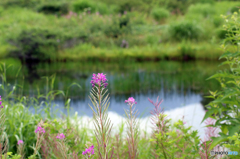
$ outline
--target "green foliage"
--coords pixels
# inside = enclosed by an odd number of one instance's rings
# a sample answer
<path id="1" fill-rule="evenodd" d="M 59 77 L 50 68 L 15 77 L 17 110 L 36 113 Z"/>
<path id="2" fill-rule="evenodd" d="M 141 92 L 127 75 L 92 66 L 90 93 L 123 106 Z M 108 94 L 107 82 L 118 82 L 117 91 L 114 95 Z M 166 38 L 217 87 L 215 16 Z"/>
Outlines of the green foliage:
<path id="1" fill-rule="evenodd" d="M 5 7 L 14 7 L 12 6 L 17 7 L 15 6 L 20 7 L 29 7 L 29 8 L 33 7 L 42 1 L 43 0 L 2 0 L 0 3 L 0 5 L 3 5 Z"/>
<path id="2" fill-rule="evenodd" d="M 153 18 L 157 21 L 161 21 L 169 17 L 170 14 L 168 10 L 164 8 L 154 8 L 153 10 L 152 8 L 151 14 Z"/>
<path id="3" fill-rule="evenodd" d="M 158 157 L 167 159 L 168 158 L 181 158 L 183 159 L 187 157 L 188 158 L 194 158 L 199 157 L 198 150 L 198 145 L 200 141 L 199 137 L 197 135 L 197 131 L 190 131 L 191 127 L 185 127 L 183 123 L 183 121 L 179 120 L 180 121 L 174 123 L 170 131 L 170 119 L 161 122 L 165 122 L 163 123 L 166 124 L 166 128 L 162 131 L 161 131 L 157 134 L 155 134 L 155 138 L 151 139 L 150 141 L 154 142 L 154 148 Z M 160 116 L 161 116 L 165 114 L 161 114 Z"/>
<path id="4" fill-rule="evenodd" d="M 56 52 L 58 44 L 56 36 L 58 35 L 50 33 L 49 31 L 41 30 L 25 30 L 15 39 L 10 39 L 11 43 L 16 46 L 16 50 L 13 50 L 12 52 L 12 56 L 18 58 L 23 62 L 31 60 L 36 61 L 40 61 L 45 60 L 50 58 L 49 54 L 49 51 Z"/>
<path id="5" fill-rule="evenodd" d="M 210 4 L 214 4 L 216 0 L 198 0 L 197 3 L 205 3 L 203 4 L 207 3 Z"/>
<path id="6" fill-rule="evenodd" d="M 219 16 L 214 16 L 213 19 L 213 23 L 215 27 L 220 27 L 223 23 L 224 22 L 222 18 Z"/>
<path id="7" fill-rule="evenodd" d="M 222 29 L 218 29 L 216 32 L 217 36 L 219 39 L 223 39 L 227 38 L 227 34 L 228 32 L 227 31 Z"/>
<path id="8" fill-rule="evenodd" d="M 231 8 L 230 11 L 233 15 L 234 12 L 239 12 L 239 6 L 235 6 Z"/>
<path id="9" fill-rule="evenodd" d="M 67 3 L 45 3 L 41 4 L 38 8 L 38 12 L 41 12 L 47 14 L 52 14 L 60 16 L 61 15 L 67 14 L 69 11 L 69 7 Z"/>
<path id="10" fill-rule="evenodd" d="M 212 5 L 208 4 L 194 4 L 196 5 L 191 5 L 188 9 L 188 14 L 193 15 L 201 15 L 205 18 L 206 18 L 214 14 L 215 14 L 215 9 Z"/>
<path id="11" fill-rule="evenodd" d="M 176 14 L 181 14 L 186 12 L 188 7 L 192 4 L 196 3 L 198 1 L 196 0 L 186 0 L 182 1 L 178 0 L 160 0 L 158 3 L 159 6 L 163 6 L 165 7 L 172 12 Z"/>
<path id="12" fill-rule="evenodd" d="M 129 23 L 129 16 L 126 14 L 125 14 L 120 17 L 116 17 L 116 19 L 111 23 L 107 26 L 104 28 L 104 32 L 106 36 L 110 37 L 117 38 L 121 35 L 123 34 L 127 34 L 131 32 L 131 25 Z"/>
<path id="13" fill-rule="evenodd" d="M 2 155 L 2 159 L 21 159 L 21 155 L 18 154 L 12 155 L 12 152 L 7 152 L 7 155 Z"/>
<path id="14" fill-rule="evenodd" d="M 229 143 L 228 144 L 224 144 L 222 145 L 231 151 L 234 151 L 239 153 L 240 145 L 240 137 L 238 133 L 236 133 L 232 136 L 229 136 L 228 139 L 229 139 Z M 235 159 L 239 158 L 239 154 L 237 155 L 231 155 L 231 158 Z"/>
<path id="15" fill-rule="evenodd" d="M 234 46 L 233 50 L 233 40 L 237 44 L 239 43 L 239 39 L 240 17 L 236 11 L 233 15 L 227 16 L 223 16 L 226 22 L 223 28 L 227 31 L 227 35 L 222 46 L 226 53 L 223 54 L 219 59 L 226 59 L 221 65 L 229 65 L 229 70 L 222 71 L 210 77 L 209 79 L 215 79 L 219 82 L 221 86 L 221 90 L 213 92 L 209 92 L 212 94 L 208 97 L 215 99 L 209 103 L 208 110 L 203 119 L 203 121 L 209 117 L 216 119 L 216 123 L 213 127 L 219 127 L 221 130 L 220 136 L 213 139 L 213 143 L 211 144 L 211 148 L 215 147 L 218 143 L 219 144 L 223 142 L 229 143 L 229 137 L 235 134 L 240 132 L 240 128 L 238 125 L 240 124 L 239 103 L 240 89 L 239 84 L 240 67 L 239 62 L 240 58 L 240 54 L 238 46 Z M 233 33 L 233 26 L 236 29 Z"/>
<path id="16" fill-rule="evenodd" d="M 12 153 L 15 154 L 17 153 L 17 148 L 16 146 L 19 139 L 24 140 L 25 145 L 34 145 L 36 142 L 35 134 L 34 131 L 38 122 L 39 122 L 41 118 L 40 115 L 34 115 L 26 109 L 24 105 L 20 103 L 18 104 L 6 106 L 5 110 L 6 118 L 5 125 L 8 125 L 5 127 L 5 131 L 8 137 L 9 145 L 8 151 L 14 152 Z M 25 151 L 26 156 L 28 156 L 33 153 L 32 149 L 28 147 L 26 147 L 24 151 Z"/>
<path id="17" fill-rule="evenodd" d="M 90 12 L 95 12 L 96 10 L 96 6 L 91 1 L 83 0 L 79 0 L 81 1 L 76 1 L 72 4 L 73 8 L 73 11 L 78 13 L 81 12 L 88 10 L 92 11 Z"/>
<path id="18" fill-rule="evenodd" d="M 169 35 L 172 40 L 180 41 L 185 40 L 193 40 L 197 41 L 199 40 L 202 33 L 202 31 L 198 24 L 191 22 L 187 21 L 183 21 L 179 23 L 174 23 L 170 25 L 168 31 Z"/>

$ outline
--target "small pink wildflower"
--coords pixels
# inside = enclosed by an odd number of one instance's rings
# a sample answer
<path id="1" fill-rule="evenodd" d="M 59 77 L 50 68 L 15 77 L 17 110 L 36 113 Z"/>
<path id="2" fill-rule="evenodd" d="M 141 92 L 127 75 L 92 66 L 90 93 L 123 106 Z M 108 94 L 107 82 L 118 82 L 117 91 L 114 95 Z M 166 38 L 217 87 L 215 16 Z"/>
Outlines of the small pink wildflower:
<path id="1" fill-rule="evenodd" d="M 23 140 L 18 140 L 18 144 L 17 142 L 18 145 L 23 144 Z"/>
<path id="2" fill-rule="evenodd" d="M 96 84 L 100 86 L 101 86 L 101 81 L 106 89 L 107 85 L 109 84 L 105 82 L 107 81 L 106 76 L 107 75 L 102 74 L 104 73 L 99 73 L 97 74 L 93 74 L 93 75 L 92 79 L 90 83 L 91 83 L 93 88 L 95 85 Z"/>
<path id="3" fill-rule="evenodd" d="M 64 139 L 65 137 L 66 136 L 62 133 L 58 135 L 55 137 L 58 139 Z"/>
<path id="4" fill-rule="evenodd" d="M 183 124 L 186 124 L 188 122 L 183 122 Z"/>
<path id="5" fill-rule="evenodd" d="M 94 146 L 93 145 L 91 146 L 87 149 L 85 151 L 84 150 L 82 154 L 84 155 L 87 154 L 92 154 L 93 156 L 94 152 Z"/>
<path id="6" fill-rule="evenodd" d="M 137 104 L 137 103 L 133 97 L 129 97 L 128 100 L 125 100 L 125 103 L 128 103 L 129 105 L 133 104 Z"/>
<path id="7" fill-rule="evenodd" d="M 0 95 L 0 109 L 1 108 L 3 108 L 2 103 L 2 102 L 1 99 L 2 100 Z"/>
<path id="8" fill-rule="evenodd" d="M 35 133 L 39 132 L 40 133 L 45 133 L 45 132 L 44 128 L 40 127 L 38 127 L 35 131 Z"/>

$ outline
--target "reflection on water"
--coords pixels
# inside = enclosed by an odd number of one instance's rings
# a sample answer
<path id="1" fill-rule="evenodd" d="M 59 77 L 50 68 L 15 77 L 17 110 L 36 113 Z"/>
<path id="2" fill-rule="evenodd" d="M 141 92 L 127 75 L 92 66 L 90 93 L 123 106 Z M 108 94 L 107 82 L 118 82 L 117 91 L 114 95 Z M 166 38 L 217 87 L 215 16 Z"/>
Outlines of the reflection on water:
<path id="1" fill-rule="evenodd" d="M 52 86 L 54 90 L 62 90 L 66 93 L 68 90 L 68 94 L 64 98 L 58 95 L 54 102 L 58 105 L 58 108 L 66 114 L 66 110 L 64 106 L 65 101 L 69 98 L 71 99 L 70 108 L 71 106 L 71 114 L 77 111 L 81 115 L 86 115 L 91 116 L 92 114 L 91 109 L 87 106 L 90 102 L 88 97 L 91 89 L 91 83 L 92 73 L 102 72 L 107 75 L 109 85 L 108 88 L 110 95 L 110 102 L 109 111 L 115 112 L 121 116 L 124 114 L 124 108 L 128 106 L 123 102 L 130 97 L 134 97 L 138 103 L 136 106 L 139 111 L 139 116 L 144 117 L 148 116 L 148 115 L 153 106 L 148 102 L 148 98 L 155 100 L 158 96 L 164 100 L 161 106 L 167 111 L 195 103 L 200 103 L 202 96 L 206 94 L 210 90 L 217 90 L 219 84 L 215 81 L 206 81 L 206 79 L 218 70 L 218 63 L 210 62 L 190 62 L 186 63 L 171 61 L 158 61 L 160 62 L 126 63 L 82 63 L 72 62 L 47 64 L 49 63 L 40 63 L 36 69 L 37 74 L 41 77 L 46 76 L 56 75 L 55 78 L 45 78 L 37 79 L 31 83 L 23 80 L 27 71 L 23 69 L 18 75 L 16 80 L 16 73 L 20 66 L 13 66 L 7 73 L 8 80 L 10 90 L 15 84 L 23 85 L 23 88 L 19 87 L 14 92 L 14 96 L 27 96 L 29 95 L 37 97 L 38 93 L 46 95 Z M 74 82 L 81 85 L 81 89 L 75 86 L 69 87 Z M 0 92 L 4 97 L 4 90 L 0 90 Z"/>
<path id="2" fill-rule="evenodd" d="M 135 98 L 137 102 L 136 107 L 139 113 L 139 117 L 145 117 L 149 116 L 150 109 L 151 110 L 152 110 L 154 106 L 148 101 L 148 97 L 154 101 L 156 100 L 158 96 L 164 100 L 161 106 L 164 110 L 169 111 L 176 108 L 183 107 L 190 104 L 195 103 L 200 103 L 200 102 L 202 98 L 199 94 L 192 93 L 189 89 L 186 95 L 182 92 L 180 95 L 176 90 L 163 91 L 165 90 L 162 88 L 158 88 L 161 90 L 157 93 L 139 94 L 138 93 L 129 95 Z M 82 100 L 78 100 L 76 99 L 71 101 L 70 106 L 70 114 L 73 115 L 76 111 L 80 115 L 86 115 L 92 117 L 92 111 L 89 107 L 88 104 L 92 104 L 90 100 L 87 96 L 86 98 Z M 114 112 L 121 116 L 125 115 L 124 109 L 128 109 L 128 107 L 126 103 L 123 102 L 127 99 L 124 95 L 115 95 L 110 97 L 110 102 L 109 111 Z M 62 112 L 67 113 L 67 109 L 64 106 L 64 100 L 55 100 L 56 108 Z M 57 114 L 60 115 L 60 113 Z"/>
<path id="3" fill-rule="evenodd" d="M 170 119 L 171 118 L 173 122 L 183 118 L 184 115 L 184 121 L 186 122 L 186 126 L 192 126 L 192 130 L 198 130 L 198 133 L 201 139 L 205 138 L 204 137 L 204 130 L 205 125 L 203 122 L 201 125 L 201 120 L 202 120 L 205 113 L 205 110 L 204 110 L 202 105 L 198 103 L 195 103 L 178 108 L 174 108 L 170 110 L 165 111 L 165 115 L 166 113 Z M 126 119 L 118 113 L 114 111 L 115 112 L 111 111 L 109 113 L 109 117 L 111 121 L 113 124 L 113 130 L 112 128 L 113 133 L 119 133 L 116 131 L 120 130 L 118 128 L 123 121 L 124 123 Z M 141 131 L 139 132 L 144 134 L 145 130 L 148 134 L 149 133 L 153 130 L 151 129 L 152 125 L 150 120 L 150 116 L 149 115 L 147 116 L 139 119 L 140 124 L 141 123 L 139 127 Z M 87 115 L 85 115 L 78 118 L 78 120 L 79 128 L 84 127 L 91 128 L 89 129 L 94 129 L 92 118 Z M 154 107 L 150 105 L 151 109 Z M 124 135 L 127 132 L 123 132 Z"/>

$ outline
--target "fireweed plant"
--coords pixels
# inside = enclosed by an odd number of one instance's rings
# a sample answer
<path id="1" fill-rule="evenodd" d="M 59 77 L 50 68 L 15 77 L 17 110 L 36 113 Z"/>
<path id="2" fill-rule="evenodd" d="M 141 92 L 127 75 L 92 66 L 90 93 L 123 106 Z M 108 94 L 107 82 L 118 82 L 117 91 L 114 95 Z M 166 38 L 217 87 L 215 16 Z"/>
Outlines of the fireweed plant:
<path id="1" fill-rule="evenodd" d="M 137 149 L 138 145 L 139 129 L 138 131 L 139 123 L 136 118 L 137 116 L 137 110 L 135 110 L 134 104 L 138 104 L 137 103 L 133 97 L 129 97 L 128 100 L 125 100 L 125 103 L 128 103 L 129 107 L 129 110 L 125 110 L 125 112 L 127 119 L 127 137 L 129 152 L 129 158 L 132 159 L 136 159 L 138 156 L 138 151 Z"/>
<path id="2" fill-rule="evenodd" d="M 105 94 L 107 93 L 107 89 L 105 89 L 108 85 L 106 77 L 103 73 L 97 73 L 99 74 L 94 74 L 90 83 L 92 84 L 92 89 L 89 97 L 92 103 L 93 107 L 89 105 L 93 112 L 93 117 L 95 129 L 95 134 L 98 146 L 97 149 L 99 158 L 102 159 L 112 158 L 113 154 L 113 149 L 114 148 L 110 147 L 109 141 L 111 133 L 112 125 L 110 120 L 108 117 L 107 110 L 109 106 L 110 102 L 109 101 L 109 94 Z"/>
<path id="3" fill-rule="evenodd" d="M 155 104 L 152 100 L 148 99 L 155 107 L 153 111 L 151 111 L 152 116 L 151 121 L 152 119 L 153 128 L 152 126 L 153 131 L 152 138 L 149 140 L 153 143 L 152 146 L 153 147 L 152 154 L 155 158 L 160 158 L 158 159 L 165 158 L 163 159 L 184 158 L 194 158 L 199 157 L 198 150 L 199 146 L 198 146 L 200 139 L 199 141 L 199 136 L 197 136 L 197 131 L 190 131 L 191 127 L 187 127 L 183 125 L 186 123 L 181 120 L 180 120 L 176 122 L 171 126 L 171 118 L 170 120 L 161 108 L 160 105 L 163 101 L 161 99 L 158 103 L 158 97 L 156 102 Z"/>

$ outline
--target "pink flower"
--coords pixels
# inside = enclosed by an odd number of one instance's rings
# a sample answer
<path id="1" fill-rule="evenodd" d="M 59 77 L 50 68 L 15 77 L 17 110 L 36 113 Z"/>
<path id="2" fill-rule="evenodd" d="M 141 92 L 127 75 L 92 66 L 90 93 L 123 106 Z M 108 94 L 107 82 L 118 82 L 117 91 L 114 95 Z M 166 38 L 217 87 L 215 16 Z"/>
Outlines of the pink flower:
<path id="1" fill-rule="evenodd" d="M 0 109 L 1 108 L 3 108 L 2 103 L 2 102 L 1 99 L 2 100 L 0 95 Z"/>
<path id="2" fill-rule="evenodd" d="M 186 122 L 183 122 L 183 124 L 186 124 Z"/>
<path id="3" fill-rule="evenodd" d="M 58 139 L 64 139 L 65 137 L 66 136 L 62 133 L 58 135 L 55 137 Z"/>
<path id="4" fill-rule="evenodd" d="M 129 97 L 128 100 L 125 100 L 125 103 L 128 103 L 129 105 L 133 104 L 137 104 L 137 103 L 133 97 Z"/>
<path id="5" fill-rule="evenodd" d="M 104 73 L 99 73 L 97 74 L 93 74 L 93 75 L 92 79 L 90 83 L 91 83 L 93 88 L 95 85 L 96 84 L 100 86 L 101 86 L 101 81 L 106 89 L 107 85 L 109 84 L 105 82 L 107 81 L 106 76 L 107 75 L 102 74 Z"/>
<path id="6" fill-rule="evenodd" d="M 44 128 L 40 127 L 38 127 L 35 131 L 35 133 L 39 132 L 40 133 L 45 133 L 45 132 Z"/>
<path id="7" fill-rule="evenodd" d="M 84 155 L 87 154 L 92 154 L 93 156 L 94 152 L 94 146 L 93 145 L 91 146 L 87 149 L 85 151 L 84 150 L 82 154 Z"/>
<path id="8" fill-rule="evenodd" d="M 23 144 L 23 140 L 18 140 L 18 144 L 17 142 L 18 145 Z"/>

